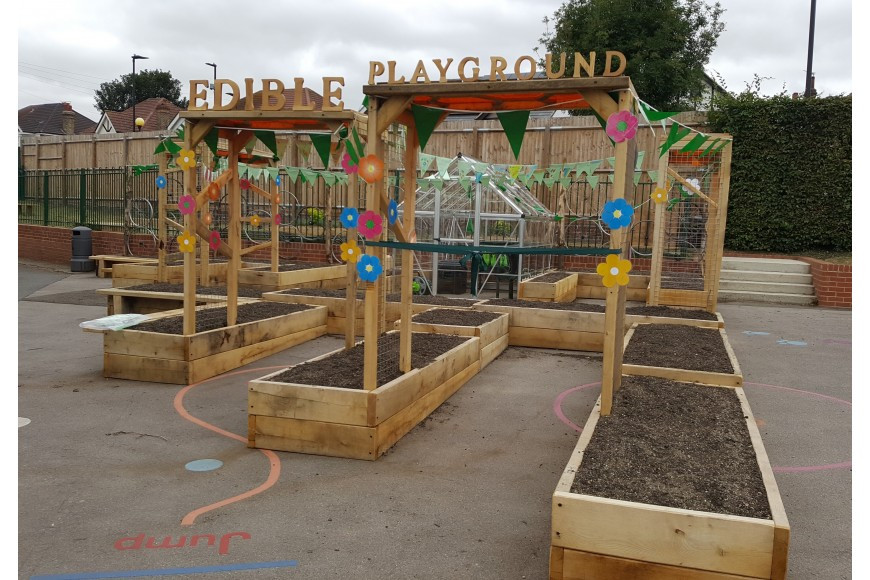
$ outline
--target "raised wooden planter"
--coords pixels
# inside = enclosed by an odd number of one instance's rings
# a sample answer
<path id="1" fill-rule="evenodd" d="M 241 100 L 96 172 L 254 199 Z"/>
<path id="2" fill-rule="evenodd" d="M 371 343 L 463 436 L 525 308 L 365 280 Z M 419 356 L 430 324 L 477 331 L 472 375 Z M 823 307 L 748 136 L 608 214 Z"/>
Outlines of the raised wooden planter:
<path id="1" fill-rule="evenodd" d="M 459 336 L 475 336 L 479 338 L 479 358 L 481 365 L 481 370 L 487 366 L 508 347 L 509 339 L 509 315 L 505 313 L 493 320 L 478 326 L 464 326 L 415 322 L 412 317 L 411 332 L 445 334 Z M 397 329 L 400 322 L 395 322 Z"/>
<path id="2" fill-rule="evenodd" d="M 104 331 L 104 377 L 126 379 L 160 383 L 191 384 L 228 371 L 325 334 L 327 311 L 326 307 L 313 307 L 304 311 L 189 335 L 170 334 L 132 330 Z M 181 310 L 165 312 L 166 316 L 183 314 Z"/>
<path id="3" fill-rule="evenodd" d="M 139 263 L 150 264 L 156 264 L 158 259 L 152 258 L 129 256 L 103 255 L 93 255 L 88 258 L 96 262 L 96 275 L 101 278 L 112 277 L 113 267 L 118 264 L 135 264 Z"/>
<path id="4" fill-rule="evenodd" d="M 626 329 L 628 329 L 634 324 L 672 324 L 692 326 L 703 328 L 725 328 L 725 323 L 720 313 L 716 312 L 716 320 L 707 320 L 687 318 L 666 317 L 626 314 L 625 318 L 626 324 Z"/>
<path id="5" fill-rule="evenodd" d="M 272 272 L 268 265 L 244 268 L 239 271 L 239 285 L 260 290 L 264 292 L 269 292 L 301 287 L 335 289 L 345 287 L 347 278 L 347 266 L 343 264 L 328 266 L 289 271 Z"/>
<path id="6" fill-rule="evenodd" d="M 578 274 L 572 273 L 564 278 L 555 282 L 543 282 L 537 281 L 542 277 L 550 274 L 546 274 L 520 282 L 518 294 L 518 299 L 523 300 L 565 303 L 575 301 L 576 295 Z"/>
<path id="7" fill-rule="evenodd" d="M 183 308 L 183 292 L 162 292 L 135 290 L 124 288 L 106 288 L 95 290 L 99 294 L 107 296 L 107 315 L 127 313 L 147 314 Z M 207 304 L 223 304 L 227 302 L 227 296 L 196 294 L 196 306 Z M 259 300 L 256 298 L 238 297 L 238 304 Z"/>
<path id="8" fill-rule="evenodd" d="M 570 492 L 571 487 L 600 416 L 600 399 L 593 409 L 553 495 L 550 564 L 550 580 L 607 580 L 623 578 L 694 580 L 744 580 L 748 578 L 782 579 L 786 577 L 790 528 L 776 483 L 754 418 L 742 389 L 734 388 L 741 404 L 767 494 L 772 520 L 736 516 L 610 499 Z"/>
<path id="9" fill-rule="evenodd" d="M 249 383 L 249 418 L 248 447 L 369 460 L 375 460 L 446 400 L 480 370 L 478 337 L 471 338 L 436 358 L 434 362 L 420 369 L 415 369 L 372 391 L 274 382 L 269 380 L 283 371 L 272 373 Z M 328 357 L 331 352 L 315 360 Z"/>
<path id="10" fill-rule="evenodd" d="M 279 292 L 265 292 L 262 299 L 279 302 L 326 306 L 328 314 L 327 321 L 327 334 L 332 334 L 344 336 L 347 322 L 347 302 L 346 298 L 335 297 L 286 294 Z M 362 336 L 364 332 L 364 318 L 365 312 L 363 299 L 357 299 L 355 307 L 355 335 Z"/>
<path id="11" fill-rule="evenodd" d="M 118 288 L 158 282 L 158 265 L 138 263 L 132 264 L 125 264 L 117 263 L 112 268 L 112 286 Z M 213 285 L 226 285 L 229 262 L 209 262 L 209 283 Z M 166 266 L 167 278 L 166 283 L 183 283 L 184 268 L 183 264 Z M 197 264 L 197 279 L 199 282 L 199 264 Z"/>
<path id="12" fill-rule="evenodd" d="M 601 277 L 596 273 L 579 272 L 577 279 L 576 298 L 582 298 L 605 299 L 607 289 L 601 284 Z M 630 301 L 635 301 L 646 302 L 650 277 L 647 275 L 636 275 L 632 273 L 629 278 L 629 283 L 626 289 L 626 299 Z"/>
<path id="13" fill-rule="evenodd" d="M 690 382 L 729 387 L 740 387 L 743 383 L 743 376 L 737 359 L 729 342 L 724 328 L 718 328 L 721 337 L 733 369 L 733 373 L 710 372 L 697 370 L 690 370 L 667 367 L 661 367 L 632 364 L 623 362 L 622 371 L 624 375 L 652 376 L 684 382 Z M 624 349 L 627 349 L 637 324 L 633 324 L 624 338 Z"/>
<path id="14" fill-rule="evenodd" d="M 509 345 L 582 351 L 602 352 L 604 340 L 604 313 L 566 310 L 504 306 L 482 303 L 473 307 L 480 310 L 509 313 Z"/>
<path id="15" fill-rule="evenodd" d="M 471 302 L 469 298 L 468 302 L 457 301 L 457 305 L 430 304 L 416 303 L 412 303 L 411 308 L 412 312 L 412 316 L 419 313 L 435 308 L 440 307 L 455 309 L 471 309 L 475 306 L 486 301 L 480 300 Z M 385 304 L 385 321 L 388 323 L 393 323 L 401 318 L 401 302 L 391 302 L 387 301 Z"/>

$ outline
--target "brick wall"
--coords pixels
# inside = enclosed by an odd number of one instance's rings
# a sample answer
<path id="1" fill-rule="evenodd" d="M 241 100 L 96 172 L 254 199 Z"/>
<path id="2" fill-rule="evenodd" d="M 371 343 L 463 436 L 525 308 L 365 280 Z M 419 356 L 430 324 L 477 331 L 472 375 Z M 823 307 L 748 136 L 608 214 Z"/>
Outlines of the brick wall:
<path id="1" fill-rule="evenodd" d="M 813 279 L 813 283 L 819 306 L 843 308 L 852 308 L 852 265 L 844 265 L 834 264 L 811 258 L 799 258 L 809 264 Z"/>

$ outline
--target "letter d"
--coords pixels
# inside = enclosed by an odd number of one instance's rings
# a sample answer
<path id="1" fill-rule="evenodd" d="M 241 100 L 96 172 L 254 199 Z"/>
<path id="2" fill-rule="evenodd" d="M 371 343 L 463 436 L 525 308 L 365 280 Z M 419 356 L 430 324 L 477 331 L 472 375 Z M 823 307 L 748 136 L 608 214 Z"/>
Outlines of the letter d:
<path id="1" fill-rule="evenodd" d="M 116 541 L 114 545 L 115 549 L 120 550 L 124 550 L 141 549 L 144 538 L 146 534 L 142 533 L 135 537 L 130 537 L 122 538 Z M 133 545 L 129 546 L 125 546 L 123 542 L 129 542 L 132 541 Z"/>

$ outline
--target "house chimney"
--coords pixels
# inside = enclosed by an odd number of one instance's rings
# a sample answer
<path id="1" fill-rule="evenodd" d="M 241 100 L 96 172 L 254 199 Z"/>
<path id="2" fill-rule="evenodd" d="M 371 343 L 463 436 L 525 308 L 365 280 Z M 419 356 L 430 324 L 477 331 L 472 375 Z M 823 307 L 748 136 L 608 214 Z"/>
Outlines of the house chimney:
<path id="1" fill-rule="evenodd" d="M 172 121 L 175 116 L 174 112 L 168 108 L 163 106 L 159 106 L 156 110 L 157 130 L 163 130 L 167 129 L 169 125 Z"/>
<path id="2" fill-rule="evenodd" d="M 65 101 L 63 104 L 62 119 L 62 126 L 63 134 L 72 135 L 76 132 L 75 128 L 76 122 L 75 114 L 70 103 Z"/>

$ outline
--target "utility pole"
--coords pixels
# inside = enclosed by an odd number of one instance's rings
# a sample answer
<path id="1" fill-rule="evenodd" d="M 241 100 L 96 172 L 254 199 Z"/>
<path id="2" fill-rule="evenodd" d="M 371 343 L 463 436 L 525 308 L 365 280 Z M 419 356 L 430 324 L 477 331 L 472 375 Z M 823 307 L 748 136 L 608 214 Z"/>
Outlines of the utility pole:
<path id="1" fill-rule="evenodd" d="M 813 58 L 814 30 L 816 7 L 816 0 L 811 0 L 811 8 L 809 30 L 808 55 L 807 63 L 805 93 L 804 92 L 805 99 L 815 95 L 813 74 L 812 70 Z"/>

